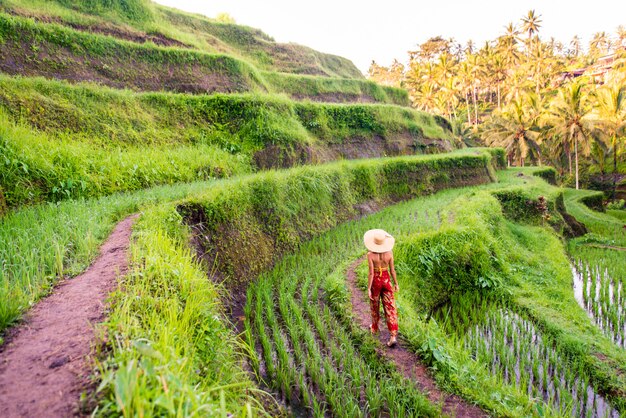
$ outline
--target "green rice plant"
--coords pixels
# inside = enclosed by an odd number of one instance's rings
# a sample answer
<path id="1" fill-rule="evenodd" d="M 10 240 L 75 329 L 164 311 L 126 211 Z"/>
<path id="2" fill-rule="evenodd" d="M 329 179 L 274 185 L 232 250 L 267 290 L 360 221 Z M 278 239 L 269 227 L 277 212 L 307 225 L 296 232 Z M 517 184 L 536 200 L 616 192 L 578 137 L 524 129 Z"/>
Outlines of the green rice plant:
<path id="1" fill-rule="evenodd" d="M 574 293 L 577 301 L 581 307 L 585 309 L 594 322 L 618 345 L 626 348 L 626 276 L 622 276 L 622 280 L 613 279 L 608 273 L 608 260 L 598 257 L 604 254 L 593 254 L 598 252 L 605 253 L 604 250 L 579 251 L 578 256 L 594 260 L 597 264 L 593 267 L 580 259 L 572 266 Z M 619 267 L 620 262 L 616 260 L 612 270 Z"/>
<path id="2" fill-rule="evenodd" d="M 544 336 L 532 323 L 506 308 L 496 305 L 492 309 L 485 313 L 483 322 L 476 325 L 463 334 L 461 343 L 477 360 L 491 366 L 491 371 L 498 374 L 502 381 L 528 391 L 529 395 L 539 398 L 564 415 L 581 416 L 591 415 L 616 417 L 620 414 L 608 404 L 605 398 L 596 393 L 589 384 L 585 373 L 574 375 L 568 370 L 580 369 L 579 365 L 566 359 L 553 348 L 554 342 Z"/>
<path id="3" fill-rule="evenodd" d="M 240 360 L 233 347 L 237 345 L 237 339 L 223 320 L 217 287 L 208 280 L 186 245 L 189 236 L 182 227 L 180 218 L 162 224 L 164 212 L 158 208 L 145 213 L 137 223 L 131 248 L 132 266 L 130 273 L 123 279 L 123 290 L 113 294 L 110 316 L 105 325 L 113 343 L 108 358 L 100 362 L 98 366 L 102 381 L 98 390 L 100 394 L 100 405 L 96 413 L 100 416 L 118 415 L 123 416 L 186 415 L 199 414 L 245 416 L 264 413 L 263 407 L 251 393 L 256 390 L 240 365 Z"/>

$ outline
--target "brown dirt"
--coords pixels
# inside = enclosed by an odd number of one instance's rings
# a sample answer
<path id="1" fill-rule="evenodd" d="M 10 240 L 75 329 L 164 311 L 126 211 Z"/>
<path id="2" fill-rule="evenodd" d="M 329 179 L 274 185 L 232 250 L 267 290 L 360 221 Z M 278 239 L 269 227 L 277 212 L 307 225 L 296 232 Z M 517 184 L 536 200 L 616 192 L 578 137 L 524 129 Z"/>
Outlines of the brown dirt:
<path id="1" fill-rule="evenodd" d="M 136 218 L 136 214 L 119 223 L 100 250 L 100 255 L 84 274 L 60 283 L 51 295 L 40 302 L 28 313 L 22 325 L 12 331 L 8 342 L 0 350 L 0 417 L 63 417 L 81 414 L 79 404 L 80 394 L 91 387 L 90 376 L 93 364 L 90 355 L 96 339 L 94 325 L 104 320 L 106 308 L 106 299 L 116 285 L 116 277 L 125 273 L 128 267 L 127 254 L 132 226 Z"/>
<path id="2" fill-rule="evenodd" d="M 399 343 L 393 348 L 382 350 L 383 355 L 394 363 L 400 372 L 407 378 L 415 382 L 416 386 L 420 391 L 424 392 L 431 402 L 442 405 L 443 414 L 459 417 L 487 417 L 486 413 L 476 406 L 470 404 L 456 395 L 449 394 L 438 389 L 426 366 L 420 362 L 418 356 L 407 348 L 399 337 Z M 361 326 L 368 328 L 371 322 L 369 304 L 364 294 L 356 285 L 356 268 L 366 257 L 361 257 L 350 265 L 346 273 L 347 281 L 351 294 L 351 300 L 354 312 Z M 388 333 L 382 325 L 378 336 L 383 345 L 388 339 Z"/>

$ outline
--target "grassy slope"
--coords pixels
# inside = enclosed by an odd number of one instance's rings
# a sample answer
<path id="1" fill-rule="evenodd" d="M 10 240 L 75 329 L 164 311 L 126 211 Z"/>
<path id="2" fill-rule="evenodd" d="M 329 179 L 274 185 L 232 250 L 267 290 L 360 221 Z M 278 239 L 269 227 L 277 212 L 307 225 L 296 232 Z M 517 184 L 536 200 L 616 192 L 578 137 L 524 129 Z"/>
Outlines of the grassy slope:
<path id="1" fill-rule="evenodd" d="M 118 36 L 141 41 L 150 40 L 167 44 L 175 40 L 177 45 L 181 45 L 211 53 L 222 53 L 245 59 L 262 70 L 319 75 L 346 78 L 364 78 L 357 69 L 348 59 L 318 52 L 300 45 L 275 43 L 273 39 L 259 30 L 243 26 L 218 22 L 204 16 L 187 13 L 145 1 L 82 1 L 4 0 L 1 4 L 6 10 L 29 16 L 38 16 L 46 21 L 52 19 L 61 23 L 92 32 L 110 33 Z"/>
<path id="2" fill-rule="evenodd" d="M 0 68 L 5 73 L 29 76 L 41 76 L 72 81 L 95 81 L 112 87 L 148 91 L 162 90 L 189 93 L 226 92 L 260 92 L 283 93 L 297 99 L 306 99 L 318 101 L 357 101 L 391 103 L 408 106 L 408 95 L 404 90 L 380 86 L 362 79 L 312 76 L 304 76 L 266 71 L 262 73 L 254 66 L 239 57 L 222 53 L 217 54 L 186 48 L 175 45 L 168 47 L 133 42 L 123 39 L 80 31 L 60 25 L 39 23 L 29 19 L 0 13 Z"/>
<path id="3" fill-rule="evenodd" d="M 345 142 L 359 141 L 368 147 L 367 141 L 378 138 L 379 147 L 370 155 L 397 154 L 424 150 L 430 142 L 445 142 L 451 137 L 429 115 L 396 106 L 368 105 L 337 105 L 293 102 L 282 97 L 249 95 L 182 95 L 162 93 L 140 94 L 97 87 L 92 85 L 72 86 L 61 82 L 0 76 L 0 147 L 2 151 L 0 187 L 9 206 L 68 198 L 100 196 L 123 190 L 134 190 L 152 185 L 220 177 L 250 171 L 252 167 L 287 166 L 297 163 L 325 161 L 347 155 Z M 257 154 L 263 157 L 251 161 Z"/>

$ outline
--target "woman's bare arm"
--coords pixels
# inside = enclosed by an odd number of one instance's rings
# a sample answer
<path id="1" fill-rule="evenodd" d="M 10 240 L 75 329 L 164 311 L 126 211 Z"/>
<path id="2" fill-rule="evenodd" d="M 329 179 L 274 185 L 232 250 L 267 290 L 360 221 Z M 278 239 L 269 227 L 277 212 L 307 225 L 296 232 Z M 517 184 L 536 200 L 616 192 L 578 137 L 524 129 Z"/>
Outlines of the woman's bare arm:
<path id="1" fill-rule="evenodd" d="M 367 256 L 368 260 L 369 271 L 368 274 L 368 295 L 371 300 L 372 298 L 371 289 L 373 281 L 374 269 L 373 261 L 371 257 L 369 252 Z"/>
<path id="2" fill-rule="evenodd" d="M 389 266 L 391 274 L 394 280 L 396 289 L 395 291 L 397 292 L 399 291 L 399 287 L 396 274 L 394 263 L 393 253 L 391 253 L 391 257 L 389 262 Z"/>

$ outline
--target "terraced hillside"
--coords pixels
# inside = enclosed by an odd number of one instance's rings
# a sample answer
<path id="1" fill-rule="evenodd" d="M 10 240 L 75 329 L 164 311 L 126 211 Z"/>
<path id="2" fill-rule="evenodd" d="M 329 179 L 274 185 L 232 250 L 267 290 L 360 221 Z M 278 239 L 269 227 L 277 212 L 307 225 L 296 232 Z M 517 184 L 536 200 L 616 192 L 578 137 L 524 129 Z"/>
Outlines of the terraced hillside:
<path id="1" fill-rule="evenodd" d="M 291 44 L 278 44 L 261 31 L 169 9 L 143 0 L 0 0 L 0 411 L 0 416 L 313 416 L 317 417 L 414 416 L 534 416 L 617 417 L 626 413 L 623 227 L 623 210 L 599 214 L 598 195 L 552 187 L 553 169 L 507 169 L 503 149 L 459 149 L 447 120 L 407 108 L 407 93 L 366 82 L 349 61 Z M 399 346 L 389 349 L 367 331 L 369 316 L 362 238 L 365 229 L 384 227 L 398 239 L 395 250 L 401 290 L 396 295 L 400 320 Z"/>
<path id="2" fill-rule="evenodd" d="M 0 209 L 47 201 L 98 196 L 157 185 L 224 177 L 263 169 L 324 162 L 340 158 L 355 158 L 449 151 L 457 146 L 446 120 L 409 109 L 406 90 L 383 87 L 363 79 L 351 62 L 295 45 L 280 45 L 258 30 L 187 14 L 142 0 L 89 2 L 37 1 L 0 2 L 0 147 L 3 157 L 0 178 Z"/>
<path id="3" fill-rule="evenodd" d="M 15 16 L 29 17 L 44 23 L 56 23 L 82 32 L 103 34 L 140 44 L 149 43 L 160 46 L 186 48 L 213 54 L 223 54 L 243 59 L 261 70 L 286 73 L 317 75 L 340 78 L 363 79 L 362 75 L 352 62 L 345 58 L 316 51 L 310 48 L 292 43 L 286 44 L 277 43 L 269 36 L 260 30 L 231 23 L 225 23 L 199 15 L 187 13 L 143 0 L 50 1 L 40 0 L 4 0 L 0 5 L 3 11 Z"/>

